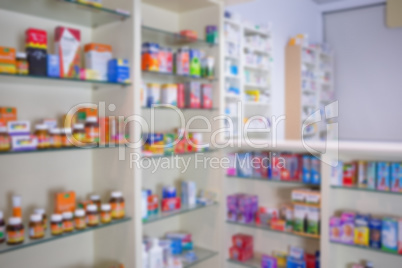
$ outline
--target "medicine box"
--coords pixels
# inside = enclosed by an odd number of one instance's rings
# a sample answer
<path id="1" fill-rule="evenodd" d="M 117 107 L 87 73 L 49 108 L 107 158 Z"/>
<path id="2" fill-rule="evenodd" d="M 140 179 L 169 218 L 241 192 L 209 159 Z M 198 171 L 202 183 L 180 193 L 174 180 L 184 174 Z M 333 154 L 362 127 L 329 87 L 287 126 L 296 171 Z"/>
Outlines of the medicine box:
<path id="1" fill-rule="evenodd" d="M 55 53 L 59 56 L 60 60 L 60 77 L 65 78 L 79 78 L 81 66 L 80 47 L 81 36 L 80 30 L 66 27 L 58 26 L 55 30 Z"/>
<path id="2" fill-rule="evenodd" d="M 7 124 L 8 129 L 8 133 L 10 136 L 25 135 L 29 135 L 30 131 L 30 121 L 9 121 Z"/>
<path id="3" fill-rule="evenodd" d="M 48 54 L 47 57 L 47 76 L 52 77 L 60 77 L 60 63 L 59 56 L 57 55 Z"/>
<path id="4" fill-rule="evenodd" d="M 321 182 L 321 160 L 318 158 L 314 156 L 312 156 L 311 161 L 311 183 L 314 184 L 319 185 Z"/>
<path id="5" fill-rule="evenodd" d="M 228 163 L 228 167 L 226 171 L 227 176 L 235 176 L 237 175 L 236 164 L 236 155 L 235 153 L 231 153 L 227 155 Z"/>
<path id="6" fill-rule="evenodd" d="M 0 47 L 0 73 L 16 74 L 16 52 L 14 48 L 6 47 Z"/>
<path id="7" fill-rule="evenodd" d="M 176 106 L 177 106 L 177 88 L 176 84 L 164 84 L 163 86 L 162 84 L 161 95 L 161 104 Z"/>
<path id="8" fill-rule="evenodd" d="M 193 108 L 198 109 L 196 108 L 201 108 L 201 84 L 198 82 L 190 82 L 187 84 L 186 91 L 186 107 L 189 108 Z"/>
<path id="9" fill-rule="evenodd" d="M 331 185 L 334 186 L 342 186 L 343 184 L 343 162 L 339 161 L 334 161 L 333 163 L 332 161 L 331 174 Z"/>
<path id="10" fill-rule="evenodd" d="M 159 71 L 159 44 L 155 43 L 144 43 L 142 46 L 142 70 L 147 71 L 155 71 L 155 72 Z"/>
<path id="11" fill-rule="evenodd" d="M 370 216 L 366 215 L 361 215 L 357 214 L 355 218 L 355 231 L 354 229 L 355 234 L 354 241 L 356 245 L 367 246 L 369 246 L 370 236 L 370 226 L 369 228 L 370 222 Z"/>
<path id="12" fill-rule="evenodd" d="M 148 83 L 147 86 L 147 107 L 151 108 L 153 105 L 157 105 L 161 104 L 161 85 L 156 83 Z"/>
<path id="13" fill-rule="evenodd" d="M 62 192 L 56 193 L 55 198 L 55 213 L 60 214 L 64 212 L 73 212 L 75 209 L 76 199 L 76 195 L 74 191 L 71 191 L 67 192 Z"/>
<path id="14" fill-rule="evenodd" d="M 309 207 L 306 209 L 308 210 L 307 219 L 307 233 L 315 235 L 319 235 L 320 214 L 320 210 L 319 208 Z"/>
<path id="15" fill-rule="evenodd" d="M 184 204 L 191 207 L 196 205 L 196 196 L 197 190 L 196 183 L 192 181 L 183 181 L 182 184 L 182 200 L 183 204 Z"/>
<path id="16" fill-rule="evenodd" d="M 26 50 L 28 65 L 29 73 L 30 75 L 45 76 L 47 75 L 47 59 L 48 61 L 47 55 L 47 51 L 44 49 L 35 48 L 28 47 Z"/>
<path id="17" fill-rule="evenodd" d="M 213 108 L 212 93 L 212 85 L 208 84 L 203 84 L 201 88 L 201 105 L 203 109 L 211 109 Z"/>
<path id="18" fill-rule="evenodd" d="M 377 171 L 376 162 L 367 162 L 367 167 L 366 165 L 367 171 L 366 169 L 367 183 L 367 188 L 372 190 L 376 189 L 376 178 L 377 174 L 376 169 Z"/>
<path id="19" fill-rule="evenodd" d="M 86 69 L 89 69 L 97 71 L 100 80 L 104 81 L 108 81 L 108 63 L 112 58 L 112 46 L 105 44 L 94 43 L 90 43 L 85 45 L 84 49 L 85 53 L 85 65 Z"/>
<path id="20" fill-rule="evenodd" d="M 28 48 L 35 48 L 40 49 L 47 50 L 47 32 L 44 30 L 32 28 L 28 28 L 25 33 L 25 47 Z"/>
<path id="21" fill-rule="evenodd" d="M 370 247 L 378 249 L 381 249 L 381 241 L 382 225 L 382 221 L 381 219 L 371 218 L 370 221 L 369 225 L 370 231 Z"/>
<path id="22" fill-rule="evenodd" d="M 252 154 L 250 153 L 239 153 L 238 152 L 236 161 L 237 171 L 237 175 L 240 177 L 252 177 L 253 173 L 253 169 L 251 165 L 251 160 Z"/>
<path id="23" fill-rule="evenodd" d="M 311 182 L 311 156 L 307 155 L 304 155 L 302 159 L 303 159 L 302 177 L 302 179 L 303 183 L 310 184 Z"/>
<path id="24" fill-rule="evenodd" d="M 262 256 L 261 264 L 261 268 L 277 268 L 277 259 L 271 256 L 265 255 Z"/>
<path id="25" fill-rule="evenodd" d="M 36 150 L 38 145 L 38 140 L 36 136 L 32 135 L 19 135 L 17 136 L 12 136 L 11 139 L 11 147 L 12 151 L 25 151 Z"/>
<path id="26" fill-rule="evenodd" d="M 330 241 L 337 242 L 341 242 L 342 240 L 342 230 L 341 219 L 338 217 L 331 217 L 330 220 Z"/>
<path id="27" fill-rule="evenodd" d="M 354 244 L 354 235 L 355 221 L 354 223 L 355 218 L 355 214 L 353 213 L 344 212 L 341 216 L 342 239 L 342 242 L 346 244 Z"/>
<path id="28" fill-rule="evenodd" d="M 356 184 L 356 163 L 352 162 L 354 163 L 344 163 L 343 168 L 343 186 L 352 187 Z"/>
<path id="29" fill-rule="evenodd" d="M 390 191 L 390 163 L 386 162 L 378 162 L 377 165 L 377 190 L 382 191 Z"/>
<path id="30" fill-rule="evenodd" d="M 129 61 L 126 59 L 111 59 L 108 63 L 108 80 L 109 82 L 120 83 L 129 83 L 130 81 L 130 72 Z"/>
<path id="31" fill-rule="evenodd" d="M 392 163 L 391 168 L 391 191 L 394 192 L 402 192 L 402 163 Z"/>
<path id="32" fill-rule="evenodd" d="M 13 107 L 0 107 L 0 119 L 4 121 L 6 123 L 10 121 L 16 121 L 17 119 L 17 108 Z"/>
<path id="33" fill-rule="evenodd" d="M 382 235 L 381 233 L 382 241 L 382 250 L 393 253 L 397 253 L 398 251 L 398 220 L 397 220 L 393 218 L 384 218 L 382 224 Z"/>
<path id="34" fill-rule="evenodd" d="M 402 254 L 402 219 L 398 219 L 398 254 Z"/>

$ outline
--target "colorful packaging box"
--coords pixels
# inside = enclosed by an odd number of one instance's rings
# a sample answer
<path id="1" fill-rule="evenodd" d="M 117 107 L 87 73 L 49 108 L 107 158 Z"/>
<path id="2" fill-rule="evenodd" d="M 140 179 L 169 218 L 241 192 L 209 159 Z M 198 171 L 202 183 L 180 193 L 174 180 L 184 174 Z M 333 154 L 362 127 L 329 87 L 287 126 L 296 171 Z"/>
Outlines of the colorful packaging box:
<path id="1" fill-rule="evenodd" d="M 0 119 L 4 121 L 6 125 L 9 121 L 16 121 L 17 119 L 17 108 L 13 107 L 0 107 Z"/>
<path id="2" fill-rule="evenodd" d="M 161 104 L 176 106 L 177 106 L 177 88 L 176 84 L 163 84 L 161 90 Z"/>
<path id="3" fill-rule="evenodd" d="M 173 155 L 174 153 L 174 144 L 176 136 L 175 134 L 171 133 L 168 133 L 164 134 L 164 154 L 167 155 Z"/>
<path id="4" fill-rule="evenodd" d="M 239 153 L 238 152 L 236 161 L 237 171 L 237 175 L 240 177 L 252 177 L 253 175 L 253 169 L 251 164 L 252 154 L 253 153 Z"/>
<path id="5" fill-rule="evenodd" d="M 270 225 L 271 229 L 284 232 L 286 229 L 286 221 L 284 220 L 278 219 L 274 219 L 276 220 L 271 220 L 271 224 Z"/>
<path id="6" fill-rule="evenodd" d="M 330 241 L 337 242 L 342 242 L 342 230 L 341 219 L 338 217 L 331 217 L 330 220 Z"/>
<path id="7" fill-rule="evenodd" d="M 19 135 L 15 136 L 11 136 L 11 150 L 14 151 L 27 151 L 36 150 L 38 145 L 38 140 L 36 136 L 32 135 Z"/>
<path id="8" fill-rule="evenodd" d="M 376 182 L 377 170 L 377 166 L 376 162 L 368 162 L 366 167 L 367 169 L 366 173 L 367 179 L 367 188 L 372 190 L 376 189 Z"/>
<path id="9" fill-rule="evenodd" d="M 280 155 L 276 154 L 273 154 L 271 157 L 271 174 L 270 179 L 277 181 L 280 181 L 281 179 L 281 171 L 283 168 L 283 163 L 281 163 L 281 159 Z"/>
<path id="10" fill-rule="evenodd" d="M 144 146 L 144 150 L 149 152 L 153 154 L 159 155 L 163 155 L 164 153 L 164 134 L 152 133 L 150 133 L 146 135 L 146 137 Z"/>
<path id="11" fill-rule="evenodd" d="M 8 134 L 11 136 L 25 135 L 29 135 L 30 133 L 30 121 L 9 121 L 7 122 Z"/>
<path id="12" fill-rule="evenodd" d="M 263 255 L 262 257 L 261 264 L 261 268 L 278 268 L 277 263 L 277 259 L 271 256 L 267 255 Z"/>
<path id="13" fill-rule="evenodd" d="M 35 48 L 27 47 L 26 50 L 28 64 L 29 74 L 32 75 L 43 76 L 47 76 L 47 64 L 48 62 L 47 51 L 44 49 Z"/>
<path id="14" fill-rule="evenodd" d="M 307 233 L 315 235 L 319 235 L 320 223 L 320 210 L 319 208 L 309 207 L 306 209 L 308 210 L 307 219 Z"/>
<path id="15" fill-rule="evenodd" d="M 108 80 L 109 82 L 118 83 L 129 83 L 130 81 L 130 70 L 129 61 L 126 59 L 111 59 L 108 63 Z"/>
<path id="16" fill-rule="evenodd" d="M 166 73 L 172 73 L 173 69 L 173 54 L 171 49 L 169 48 L 162 48 L 162 46 L 159 50 L 158 57 L 159 68 L 159 72 Z"/>
<path id="17" fill-rule="evenodd" d="M 16 51 L 14 48 L 6 47 L 0 47 L 0 73 L 16 74 Z"/>
<path id="18" fill-rule="evenodd" d="M 392 163 L 391 168 L 391 191 L 394 192 L 402 192 L 402 163 Z"/>
<path id="19" fill-rule="evenodd" d="M 357 214 L 355 218 L 354 240 L 354 244 L 364 246 L 369 246 L 370 236 L 370 226 L 369 228 L 370 220 L 370 216 L 368 215 L 363 215 Z"/>
<path id="20" fill-rule="evenodd" d="M 268 168 L 269 162 L 268 153 L 264 153 L 262 152 L 260 153 L 253 153 L 252 156 L 251 165 L 252 163 L 253 174 L 252 176 L 256 178 L 268 178 Z"/>
<path id="21" fill-rule="evenodd" d="M 241 223 L 247 224 L 255 222 L 255 219 L 256 213 L 258 209 L 258 200 L 257 196 L 247 195 L 241 195 L 238 197 L 237 220 L 240 224 Z"/>
<path id="22" fill-rule="evenodd" d="M 234 194 L 236 195 L 228 195 L 227 198 L 227 220 L 230 221 L 236 222 L 237 221 L 238 207 L 238 200 L 240 196 L 239 194 Z"/>
<path id="23" fill-rule="evenodd" d="M 55 53 L 59 56 L 60 62 L 60 77 L 65 78 L 79 78 L 81 66 L 80 47 L 80 43 L 81 39 L 80 34 L 80 30 L 59 26 L 55 30 Z"/>
<path id="24" fill-rule="evenodd" d="M 175 54 L 175 70 L 176 74 L 185 76 L 190 74 L 190 56 L 189 49 L 187 48 L 180 48 Z"/>
<path id="25" fill-rule="evenodd" d="M 183 181 L 181 184 L 181 188 L 182 192 L 181 194 L 182 198 L 182 202 L 183 204 L 191 207 L 196 205 L 196 196 L 197 190 L 196 183 L 192 181 Z"/>
<path id="26" fill-rule="evenodd" d="M 253 237 L 249 235 L 243 234 L 237 234 L 232 236 L 232 244 L 238 248 L 242 248 L 243 249 L 251 247 L 253 247 Z"/>
<path id="27" fill-rule="evenodd" d="M 98 74 L 101 81 L 108 81 L 108 63 L 112 58 L 112 46 L 105 44 L 94 43 L 90 43 L 85 45 L 84 49 L 85 53 L 85 68 L 97 71 Z"/>
<path id="28" fill-rule="evenodd" d="M 183 84 L 177 84 L 177 107 L 179 108 L 183 108 L 186 106 L 186 102 L 185 93 L 186 95 L 185 85 Z"/>
<path id="29" fill-rule="evenodd" d="M 350 187 L 351 187 L 355 186 L 356 182 L 356 163 L 344 163 L 343 168 L 343 186 Z"/>
<path id="30" fill-rule="evenodd" d="M 319 158 L 312 156 L 311 163 L 311 183 L 317 185 L 319 185 L 321 182 L 321 161 Z"/>
<path id="31" fill-rule="evenodd" d="M 142 70 L 147 71 L 153 71 L 158 72 L 159 70 L 159 56 L 158 58 L 159 52 L 159 44 L 155 43 L 144 43 L 142 46 Z"/>
<path id="32" fill-rule="evenodd" d="M 377 165 L 377 190 L 382 191 L 390 191 L 390 163 L 386 162 L 378 162 Z"/>
<path id="33" fill-rule="evenodd" d="M 186 91 L 186 107 L 189 108 L 193 108 L 198 109 L 196 108 L 201 108 L 201 84 L 198 82 L 190 82 L 187 84 Z"/>
<path id="34" fill-rule="evenodd" d="M 48 54 L 47 57 L 47 76 L 52 77 L 60 77 L 60 62 L 59 57 L 58 55 L 54 55 Z"/>
<path id="35" fill-rule="evenodd" d="M 173 197 L 175 198 L 166 198 L 162 200 L 161 208 L 163 212 L 165 212 L 177 210 L 181 208 L 181 199 L 177 197 Z"/>
<path id="36" fill-rule="evenodd" d="M 307 155 L 304 155 L 303 158 L 303 162 L 302 177 L 302 181 L 307 184 L 310 184 L 311 182 L 311 156 Z"/>
<path id="37" fill-rule="evenodd" d="M 381 249 L 381 245 L 382 237 L 381 239 L 382 227 L 382 220 L 380 219 L 372 218 L 371 217 L 369 226 L 370 228 L 370 247 L 378 249 Z"/>
<path id="38" fill-rule="evenodd" d="M 337 162 L 333 162 L 333 164 L 331 168 L 331 185 L 334 186 L 342 186 L 343 184 L 343 162 L 339 161 L 335 161 Z"/>
<path id="39" fill-rule="evenodd" d="M 206 37 L 206 41 L 209 43 L 214 44 L 218 43 L 218 38 L 219 40 L 218 33 L 218 27 L 215 25 L 209 25 L 205 27 Z"/>
<path id="40" fill-rule="evenodd" d="M 226 172 L 227 176 L 235 176 L 237 175 L 236 162 L 236 155 L 237 154 L 231 153 L 227 155 L 228 161 L 228 167 Z"/>
<path id="41" fill-rule="evenodd" d="M 190 49 L 189 53 L 190 61 L 190 75 L 194 77 L 200 77 L 201 75 L 201 60 L 200 62 L 201 55 L 200 51 L 196 49 Z"/>
<path id="42" fill-rule="evenodd" d="M 148 193 L 148 216 L 157 215 L 158 213 L 158 203 L 159 197 L 157 195 L 153 195 L 150 193 Z"/>
<path id="43" fill-rule="evenodd" d="M 342 243 L 349 244 L 354 244 L 354 232 L 355 224 L 354 219 L 355 221 L 355 215 L 354 213 L 344 212 L 341 216 L 342 239 Z"/>
<path id="44" fill-rule="evenodd" d="M 161 85 L 156 83 L 148 83 L 147 86 L 147 96 L 148 98 L 147 103 L 147 107 L 151 108 L 154 105 L 159 105 L 161 102 Z"/>
<path id="45" fill-rule="evenodd" d="M 26 48 L 33 48 L 47 50 L 47 33 L 45 30 L 30 28 L 26 30 L 25 35 L 25 42 Z"/>
<path id="46" fill-rule="evenodd" d="M 307 229 L 306 223 L 307 223 L 308 208 L 305 206 L 295 205 L 294 208 L 294 226 L 293 228 L 295 232 L 304 233 Z"/>
<path id="47" fill-rule="evenodd" d="M 357 166 L 357 171 L 358 169 L 357 175 L 358 173 L 358 187 L 361 188 L 367 188 L 368 186 L 368 180 L 366 172 L 367 172 L 367 161 L 358 161 Z"/>
<path id="48" fill-rule="evenodd" d="M 76 195 L 74 191 L 70 191 L 68 192 L 64 192 L 56 193 L 55 198 L 55 213 L 60 214 L 64 212 L 74 212 L 76 204 Z"/>
<path id="49" fill-rule="evenodd" d="M 201 89 L 201 105 L 203 109 L 212 109 L 213 107 L 212 87 L 212 85 L 210 84 L 202 84 Z"/>
<path id="50" fill-rule="evenodd" d="M 399 239 L 398 230 L 398 220 L 397 220 L 393 218 L 384 218 L 382 222 L 382 231 L 381 235 L 382 239 L 382 250 L 393 253 L 397 253 L 398 251 L 398 237 Z"/>
<path id="51" fill-rule="evenodd" d="M 305 260 L 296 259 L 292 257 L 288 257 L 287 260 L 287 268 L 306 268 L 306 265 Z"/>

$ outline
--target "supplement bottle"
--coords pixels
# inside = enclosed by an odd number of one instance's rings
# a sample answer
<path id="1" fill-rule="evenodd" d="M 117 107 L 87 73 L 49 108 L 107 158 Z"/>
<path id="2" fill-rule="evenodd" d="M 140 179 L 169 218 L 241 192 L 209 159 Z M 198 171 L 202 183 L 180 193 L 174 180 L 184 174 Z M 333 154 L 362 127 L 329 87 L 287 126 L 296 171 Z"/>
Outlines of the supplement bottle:
<path id="1" fill-rule="evenodd" d="M 63 226 L 62 215 L 58 214 L 54 214 L 52 215 L 51 216 L 51 225 L 50 223 L 51 234 L 55 236 L 62 235 L 63 233 Z"/>
<path id="2" fill-rule="evenodd" d="M 38 143 L 37 148 L 40 149 L 46 149 L 50 147 L 50 138 L 48 130 L 48 126 L 44 124 L 39 124 L 35 126 L 35 134 L 38 140 Z"/>
<path id="3" fill-rule="evenodd" d="M 98 211 L 100 211 L 101 205 L 101 200 L 99 195 L 91 195 L 90 198 L 91 202 L 95 205 L 97 206 Z"/>
<path id="4" fill-rule="evenodd" d="M 90 143 L 99 143 L 99 126 L 97 118 L 98 117 L 92 116 L 86 118 L 85 131 L 85 142 Z"/>
<path id="5" fill-rule="evenodd" d="M 87 213 L 86 217 L 87 221 L 87 225 L 90 227 L 97 226 L 99 223 L 99 215 L 98 210 L 96 205 L 95 205 L 92 204 L 87 206 Z"/>
<path id="6" fill-rule="evenodd" d="M 47 228 L 47 217 L 44 209 L 35 209 L 34 212 L 34 214 L 38 214 L 42 216 L 42 221 L 44 228 L 45 231 Z"/>
<path id="7" fill-rule="evenodd" d="M 74 229 L 73 219 L 73 215 L 72 212 L 65 212 L 62 214 L 63 218 L 63 232 L 68 233 L 68 232 L 72 232 Z"/>
<path id="8" fill-rule="evenodd" d="M 80 124 L 74 124 L 73 127 L 73 138 L 74 138 L 73 144 L 75 144 L 74 142 L 83 143 L 85 138 L 85 131 L 84 124 L 78 123 Z"/>
<path id="9" fill-rule="evenodd" d="M 22 223 L 22 219 L 17 217 L 10 217 L 8 225 L 6 230 L 7 238 L 7 243 L 10 245 L 15 245 L 20 244 L 24 242 L 24 227 Z"/>
<path id="10" fill-rule="evenodd" d="M 111 222 L 112 219 L 111 214 L 111 205 L 109 204 L 102 204 L 101 207 L 101 222 L 105 224 Z"/>
<path id="11" fill-rule="evenodd" d="M 11 139 L 8 133 L 7 128 L 8 127 L 0 127 L 0 151 L 9 151 L 11 148 Z"/>
<path id="12" fill-rule="evenodd" d="M 74 220 L 75 224 L 75 229 L 78 230 L 82 230 L 86 228 L 86 221 L 85 214 L 85 210 L 81 209 L 77 209 L 75 212 L 75 216 Z"/>
<path id="13" fill-rule="evenodd" d="M 62 147 L 62 143 L 61 130 L 58 128 L 54 128 L 50 130 L 50 146 L 53 148 L 58 148 Z"/>
<path id="14" fill-rule="evenodd" d="M 114 219 L 121 219 L 125 217 L 125 202 L 123 197 L 122 192 L 116 191 L 111 193 L 111 197 L 110 201 L 112 217 Z"/>
<path id="15" fill-rule="evenodd" d="M 42 219 L 42 215 L 38 214 L 33 214 L 32 216 L 31 214 L 29 225 L 29 238 L 32 239 L 39 239 L 43 238 L 45 234 L 44 227 Z"/>

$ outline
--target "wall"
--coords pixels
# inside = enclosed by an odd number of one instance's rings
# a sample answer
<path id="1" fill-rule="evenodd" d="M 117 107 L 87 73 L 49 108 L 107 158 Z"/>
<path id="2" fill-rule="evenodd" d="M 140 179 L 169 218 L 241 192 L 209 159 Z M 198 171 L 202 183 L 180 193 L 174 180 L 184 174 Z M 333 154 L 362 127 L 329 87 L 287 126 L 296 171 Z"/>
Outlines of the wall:
<path id="1" fill-rule="evenodd" d="M 272 84 L 273 86 L 272 95 L 273 115 L 278 116 L 283 115 L 285 110 L 285 94 L 285 74 L 284 72 L 285 68 L 284 64 L 285 60 L 285 47 L 290 37 L 299 33 L 303 33 L 308 34 L 310 41 L 317 42 L 322 40 L 321 15 L 318 5 L 310 0 L 258 0 L 228 7 L 227 10 L 240 14 L 244 18 L 257 23 L 267 23 L 271 22 L 273 27 L 273 42 L 274 50 L 273 77 Z M 284 124 L 278 125 L 278 139 L 284 139 Z"/>
<path id="2" fill-rule="evenodd" d="M 336 55 L 335 77 L 337 94 L 339 101 L 339 137 L 344 140 L 366 140 L 389 141 L 401 141 L 401 127 L 393 122 L 398 122 L 400 116 L 399 101 L 402 97 L 400 87 L 402 80 L 400 73 L 402 69 L 402 54 L 400 50 L 402 43 L 402 28 L 390 29 L 385 26 L 385 6 L 381 5 L 328 14 L 324 16 L 325 37 L 334 48 Z"/>

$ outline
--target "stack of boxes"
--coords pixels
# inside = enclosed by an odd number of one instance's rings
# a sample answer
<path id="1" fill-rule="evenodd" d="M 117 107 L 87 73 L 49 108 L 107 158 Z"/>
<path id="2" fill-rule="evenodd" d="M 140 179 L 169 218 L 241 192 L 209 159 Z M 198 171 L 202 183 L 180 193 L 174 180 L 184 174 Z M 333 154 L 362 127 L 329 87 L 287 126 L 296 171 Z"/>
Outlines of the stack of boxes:
<path id="1" fill-rule="evenodd" d="M 230 258 L 237 261 L 241 262 L 245 262 L 253 258 L 254 254 L 253 245 L 253 237 L 249 235 L 241 234 L 237 234 L 233 236 L 232 237 L 232 247 L 230 247 L 229 252 Z"/>
<path id="2" fill-rule="evenodd" d="M 254 223 L 255 221 L 256 214 L 258 210 L 258 197 L 255 195 L 249 195 L 240 193 L 240 194 L 229 195 L 227 198 L 227 220 L 247 224 Z"/>

